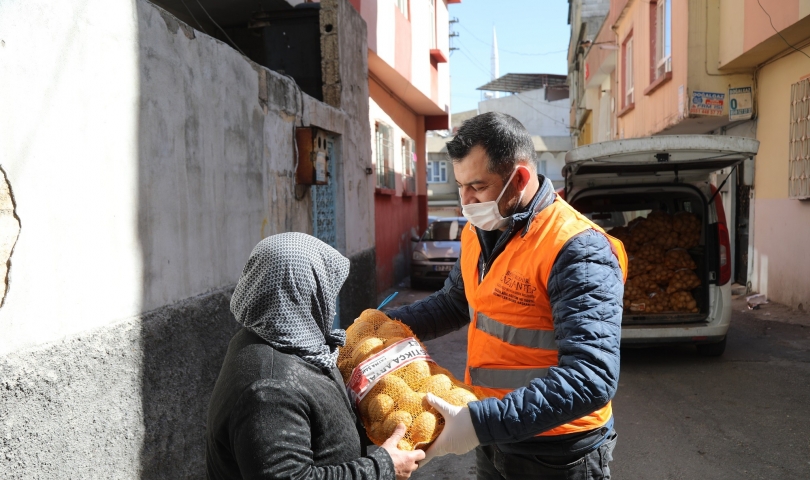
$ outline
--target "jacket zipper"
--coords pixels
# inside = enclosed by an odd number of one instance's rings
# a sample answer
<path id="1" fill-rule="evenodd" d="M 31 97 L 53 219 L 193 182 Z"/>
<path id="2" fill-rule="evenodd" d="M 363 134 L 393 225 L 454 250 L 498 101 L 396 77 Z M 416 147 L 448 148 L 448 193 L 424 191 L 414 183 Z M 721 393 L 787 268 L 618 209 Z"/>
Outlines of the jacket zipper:
<path id="1" fill-rule="evenodd" d="M 484 277 L 488 271 L 488 269 L 499 255 L 504 249 L 506 244 L 512 237 L 514 232 L 513 231 L 514 221 L 513 223 L 501 236 L 493 249 L 490 259 L 487 261 L 482 262 L 482 266 L 479 278 L 479 283 L 482 282 Z M 479 243 L 481 246 L 482 254 L 483 256 L 483 245 L 480 236 L 478 236 Z"/>

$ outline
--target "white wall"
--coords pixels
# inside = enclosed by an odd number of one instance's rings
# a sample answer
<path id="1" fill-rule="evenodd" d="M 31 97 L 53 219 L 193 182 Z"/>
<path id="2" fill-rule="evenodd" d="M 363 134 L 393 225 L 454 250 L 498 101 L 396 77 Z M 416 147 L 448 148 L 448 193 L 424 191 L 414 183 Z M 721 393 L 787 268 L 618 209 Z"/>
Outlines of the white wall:
<path id="1" fill-rule="evenodd" d="M 0 2 L 0 106 L 0 160 L 13 190 L 22 229 L 11 261 L 10 289 L 0 313 L 0 355 L 122 320 L 143 312 L 235 283 L 252 248 L 264 236 L 283 231 L 312 231 L 310 199 L 293 200 L 293 125 L 301 121 L 300 97 L 290 80 L 254 65 L 225 44 L 188 28 L 144 0 L 130 2 L 21 0 Z M 373 187 L 361 164 L 369 165 L 368 144 L 344 141 L 342 156 L 348 163 L 346 199 L 353 201 L 345 216 L 351 231 L 345 240 L 348 254 L 373 245 Z M 304 95 L 303 122 L 343 134 L 351 126 L 346 114 Z"/>
<path id="2" fill-rule="evenodd" d="M 497 112 L 508 114 L 516 118 L 524 125 L 531 135 L 550 136 L 569 136 L 569 119 L 570 109 L 568 98 L 552 102 L 545 102 L 544 97 L 544 88 L 482 101 L 478 105 L 478 113 Z"/>

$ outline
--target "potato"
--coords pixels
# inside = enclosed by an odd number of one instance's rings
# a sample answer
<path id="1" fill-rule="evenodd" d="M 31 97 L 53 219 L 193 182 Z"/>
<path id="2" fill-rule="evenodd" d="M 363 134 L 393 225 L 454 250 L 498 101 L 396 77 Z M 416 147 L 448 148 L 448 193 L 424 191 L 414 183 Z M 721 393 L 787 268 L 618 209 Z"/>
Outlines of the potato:
<path id="1" fill-rule="evenodd" d="M 449 391 L 444 394 L 442 398 L 446 401 L 452 405 L 457 406 L 465 406 L 469 403 L 473 401 L 477 401 L 478 399 L 475 395 L 465 389 L 456 387 Z"/>
<path id="2" fill-rule="evenodd" d="M 413 416 L 408 412 L 399 410 L 391 413 L 386 417 L 382 425 L 382 430 L 380 433 L 386 438 L 390 437 L 398 424 L 403 423 L 407 429 L 410 427 L 413 421 Z"/>
<path id="3" fill-rule="evenodd" d="M 388 321 L 384 323 L 377 329 L 376 336 L 383 339 L 393 337 L 399 337 L 404 338 L 410 336 L 410 333 L 404 325 L 396 321 Z"/>
<path id="4" fill-rule="evenodd" d="M 383 420 L 384 418 L 394 410 L 395 402 L 392 397 L 383 393 L 375 395 L 369 402 L 367 409 L 367 416 L 374 422 Z"/>
<path id="5" fill-rule="evenodd" d="M 361 339 L 374 335 L 375 331 L 374 323 L 361 319 L 357 319 L 352 325 L 350 325 L 346 331 L 346 348 L 352 349 Z"/>
<path id="6" fill-rule="evenodd" d="M 417 390 L 426 393 L 432 393 L 437 396 L 439 396 L 453 388 L 452 381 L 444 374 L 436 374 L 424 380 Z"/>
<path id="7" fill-rule="evenodd" d="M 410 428 L 409 433 L 411 439 L 415 444 L 427 442 L 431 440 L 438 424 L 438 419 L 433 413 L 427 412 L 423 412 L 415 418 Z"/>
<path id="8" fill-rule="evenodd" d="M 367 337 L 359 342 L 352 351 L 352 361 L 355 366 L 359 364 L 369 356 L 377 352 L 383 348 L 383 341 L 376 337 Z"/>

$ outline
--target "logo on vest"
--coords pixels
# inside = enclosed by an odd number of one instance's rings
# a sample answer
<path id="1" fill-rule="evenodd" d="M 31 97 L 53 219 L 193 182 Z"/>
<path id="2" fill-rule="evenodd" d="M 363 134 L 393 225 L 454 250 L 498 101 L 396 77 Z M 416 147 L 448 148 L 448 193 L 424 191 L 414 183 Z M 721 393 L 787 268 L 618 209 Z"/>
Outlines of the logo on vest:
<path id="1" fill-rule="evenodd" d="M 533 306 L 536 304 L 535 299 L 535 293 L 538 288 L 532 285 L 529 278 L 519 273 L 512 271 L 507 271 L 499 280 L 498 284 L 493 291 L 493 295 L 516 304 L 524 306 Z"/>

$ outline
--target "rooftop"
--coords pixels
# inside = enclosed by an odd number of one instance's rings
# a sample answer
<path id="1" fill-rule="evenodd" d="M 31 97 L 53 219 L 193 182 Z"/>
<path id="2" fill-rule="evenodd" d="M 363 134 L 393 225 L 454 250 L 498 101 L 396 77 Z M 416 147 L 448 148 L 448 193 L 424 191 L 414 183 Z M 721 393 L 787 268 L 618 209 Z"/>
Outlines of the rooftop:
<path id="1" fill-rule="evenodd" d="M 509 73 L 494 80 L 476 89 L 479 90 L 517 93 L 525 91 L 534 90 L 548 87 L 565 86 L 567 79 L 567 75 L 549 74 L 529 74 Z"/>

